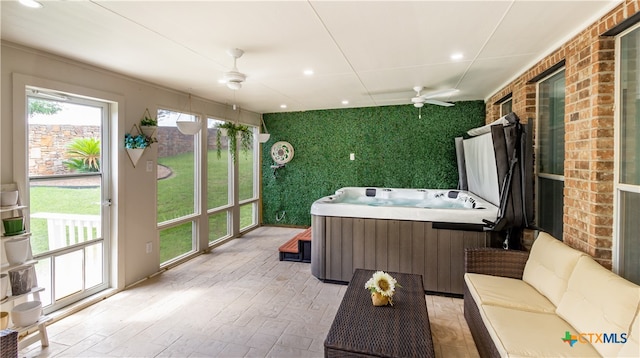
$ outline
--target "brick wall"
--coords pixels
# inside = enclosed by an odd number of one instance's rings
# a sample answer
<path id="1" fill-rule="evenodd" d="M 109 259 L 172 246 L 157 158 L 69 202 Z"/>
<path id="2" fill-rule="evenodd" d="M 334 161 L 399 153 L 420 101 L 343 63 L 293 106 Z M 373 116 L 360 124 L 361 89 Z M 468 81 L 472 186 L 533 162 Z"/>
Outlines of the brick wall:
<path id="1" fill-rule="evenodd" d="M 589 254 L 608 269 L 612 267 L 613 193 L 614 144 L 615 38 L 602 35 L 639 11 L 640 7 L 637 0 L 624 2 L 532 67 L 512 82 L 489 98 L 486 109 L 486 123 L 499 118 L 500 106 L 495 102 L 512 92 L 513 110 L 524 122 L 536 119 L 536 83 L 527 83 L 564 59 L 565 63 L 566 90 L 565 97 L 565 141 L 563 239 L 569 245 Z"/>
<path id="2" fill-rule="evenodd" d="M 68 158 L 66 154 L 67 144 L 74 138 L 100 138 L 100 126 L 60 125 L 29 125 L 30 148 L 29 159 L 29 171 L 30 175 L 44 176 L 66 174 L 72 173 L 63 163 Z M 176 127 L 161 127 L 157 132 L 156 137 L 158 141 L 166 145 L 159 146 L 159 157 L 165 157 L 193 151 L 193 141 L 195 137 L 181 134 Z M 208 129 L 208 149 L 216 149 L 216 129 Z M 229 142 L 225 140 L 221 142 L 222 149 L 226 149 Z"/>
<path id="3" fill-rule="evenodd" d="M 69 158 L 66 156 L 67 144 L 74 138 L 100 138 L 100 126 L 55 125 L 29 125 L 29 139 L 31 142 L 29 156 L 29 175 L 46 176 L 64 174 L 69 174 L 71 171 L 62 163 Z"/>

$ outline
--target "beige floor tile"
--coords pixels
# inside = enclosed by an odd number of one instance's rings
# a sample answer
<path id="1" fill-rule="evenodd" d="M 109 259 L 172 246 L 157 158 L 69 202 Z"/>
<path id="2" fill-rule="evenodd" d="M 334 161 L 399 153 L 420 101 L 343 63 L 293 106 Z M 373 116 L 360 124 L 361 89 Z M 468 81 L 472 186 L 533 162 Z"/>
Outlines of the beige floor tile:
<path id="1" fill-rule="evenodd" d="M 311 275 L 310 264 L 278 261 L 277 247 L 303 230 L 277 227 L 263 227 L 185 263 L 48 326 L 50 346 L 44 349 L 36 343 L 22 350 L 20 357 L 294 357 L 322 357 L 326 335 L 330 328 L 347 286 L 323 283 Z M 435 350 L 438 357 L 477 357 L 478 354 L 463 316 L 462 299 L 428 295 L 425 298 L 430 317 Z"/>

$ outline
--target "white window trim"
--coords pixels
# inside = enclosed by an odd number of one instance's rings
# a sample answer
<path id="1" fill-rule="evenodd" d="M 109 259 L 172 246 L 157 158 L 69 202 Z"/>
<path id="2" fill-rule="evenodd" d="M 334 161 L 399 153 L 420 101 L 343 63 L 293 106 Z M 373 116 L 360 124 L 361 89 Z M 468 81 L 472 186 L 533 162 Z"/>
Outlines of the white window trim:
<path id="1" fill-rule="evenodd" d="M 620 132 L 622 104 L 620 89 L 621 85 L 621 38 L 639 28 L 640 24 L 637 24 L 617 35 L 615 41 L 615 59 L 614 82 L 614 154 L 613 205 L 612 251 L 612 270 L 617 274 L 622 274 L 622 264 L 621 245 L 619 236 L 620 234 L 620 197 L 621 191 L 635 193 L 640 193 L 640 186 L 620 183 L 620 154 L 621 134 Z"/>

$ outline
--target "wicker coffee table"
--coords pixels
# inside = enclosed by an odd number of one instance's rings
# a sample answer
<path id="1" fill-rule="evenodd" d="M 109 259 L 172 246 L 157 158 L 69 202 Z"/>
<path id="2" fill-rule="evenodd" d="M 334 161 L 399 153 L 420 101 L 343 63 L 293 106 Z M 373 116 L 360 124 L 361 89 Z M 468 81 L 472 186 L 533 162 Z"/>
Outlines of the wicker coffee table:
<path id="1" fill-rule="evenodd" d="M 367 280 L 372 276 L 375 271 L 357 269 L 350 282 L 326 339 L 324 343 L 326 357 L 435 357 L 422 280 L 421 275 L 389 272 L 403 288 L 397 288 L 393 300 L 394 306 L 375 307 L 372 303 L 369 291 L 364 287 Z"/>

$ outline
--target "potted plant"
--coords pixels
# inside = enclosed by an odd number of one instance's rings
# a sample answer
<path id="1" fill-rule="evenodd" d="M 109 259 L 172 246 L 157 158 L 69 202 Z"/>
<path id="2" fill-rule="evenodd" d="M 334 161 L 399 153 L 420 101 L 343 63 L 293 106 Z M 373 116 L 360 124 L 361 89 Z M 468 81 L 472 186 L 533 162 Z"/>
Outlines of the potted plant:
<path id="1" fill-rule="evenodd" d="M 151 138 L 143 134 L 132 135 L 131 133 L 126 133 L 124 143 L 128 154 L 134 166 L 134 168 L 142 155 L 144 151 L 153 141 Z"/>
<path id="2" fill-rule="evenodd" d="M 221 137 L 225 135 L 221 131 L 226 130 L 226 135 L 229 139 L 229 151 L 235 163 L 236 160 L 236 148 L 237 150 L 238 137 L 240 137 L 241 148 L 245 153 L 252 148 L 253 137 L 253 133 L 249 127 L 245 125 L 237 124 L 230 122 L 226 122 L 218 126 L 218 129 L 216 137 L 217 153 L 219 159 L 221 156 Z"/>
<path id="3" fill-rule="evenodd" d="M 147 108 L 140 122 L 140 127 L 143 134 L 150 138 L 154 138 L 157 130 L 158 121 L 150 115 L 148 108 Z"/>

